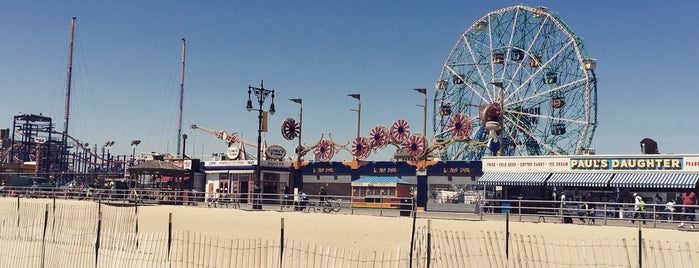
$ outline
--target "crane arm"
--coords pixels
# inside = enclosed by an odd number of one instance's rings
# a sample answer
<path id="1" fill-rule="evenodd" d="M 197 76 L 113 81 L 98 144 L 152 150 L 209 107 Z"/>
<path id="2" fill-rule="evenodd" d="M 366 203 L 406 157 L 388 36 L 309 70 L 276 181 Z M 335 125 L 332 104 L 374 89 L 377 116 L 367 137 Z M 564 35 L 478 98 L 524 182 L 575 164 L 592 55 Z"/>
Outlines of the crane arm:
<path id="1" fill-rule="evenodd" d="M 217 138 L 223 140 L 229 144 L 238 143 L 243 143 L 243 144 L 257 148 L 257 145 L 241 138 L 236 132 L 230 133 L 225 130 L 215 130 L 200 126 L 195 124 L 190 126 L 193 129 L 198 129 L 211 134 Z"/>

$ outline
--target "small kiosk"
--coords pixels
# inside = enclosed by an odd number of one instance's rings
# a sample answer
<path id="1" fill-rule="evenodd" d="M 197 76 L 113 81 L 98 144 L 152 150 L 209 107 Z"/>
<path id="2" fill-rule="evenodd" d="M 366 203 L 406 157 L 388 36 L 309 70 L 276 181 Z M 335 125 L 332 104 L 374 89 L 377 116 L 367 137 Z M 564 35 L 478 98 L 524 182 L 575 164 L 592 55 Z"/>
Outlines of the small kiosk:
<path id="1" fill-rule="evenodd" d="M 363 177 L 351 182 L 352 194 L 352 207 L 375 208 L 401 208 L 401 201 L 411 197 L 411 184 L 405 180 L 394 176 L 373 176 L 369 177 Z"/>

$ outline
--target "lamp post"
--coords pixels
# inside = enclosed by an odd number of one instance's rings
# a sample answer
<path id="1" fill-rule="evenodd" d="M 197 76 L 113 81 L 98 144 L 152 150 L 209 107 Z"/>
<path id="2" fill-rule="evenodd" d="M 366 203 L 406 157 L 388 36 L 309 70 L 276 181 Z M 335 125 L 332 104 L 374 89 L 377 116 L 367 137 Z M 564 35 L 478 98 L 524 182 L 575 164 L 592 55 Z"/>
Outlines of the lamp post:
<path id="1" fill-rule="evenodd" d="M 426 128 L 426 121 L 427 109 L 427 105 L 426 88 L 418 88 L 414 90 L 424 95 L 423 104 L 424 105 L 416 105 L 422 107 L 423 107 L 423 134 L 427 139 Z"/>
<path id="2" fill-rule="evenodd" d="M 134 166 L 135 162 L 135 152 L 136 148 L 141 142 L 141 140 L 136 139 L 131 141 L 132 153 L 131 166 Z"/>
<path id="3" fill-rule="evenodd" d="M 261 210 L 261 197 L 260 193 L 262 188 L 261 169 L 261 148 L 263 124 L 263 105 L 266 99 L 271 95 L 271 105 L 270 103 L 269 113 L 273 115 L 275 113 L 274 102 L 274 97 L 275 91 L 272 89 L 265 89 L 263 85 L 263 81 L 261 81 L 260 87 L 254 87 L 249 85 L 248 90 L 248 99 L 246 107 L 247 111 L 250 112 L 254 110 L 258 111 L 258 131 L 257 154 L 257 163 L 255 173 L 256 173 L 255 182 L 255 189 L 257 197 L 256 203 L 253 199 L 253 210 Z M 252 92 L 257 97 L 258 109 L 253 109 L 251 97 Z"/>
<path id="4" fill-rule="evenodd" d="M 296 168 L 297 174 L 295 174 L 293 186 L 295 187 L 293 188 L 300 188 L 301 182 L 300 184 L 301 177 L 298 172 L 301 168 L 301 160 L 300 160 L 302 149 L 303 151 L 302 142 L 302 122 L 303 116 L 302 118 L 303 112 L 302 99 L 290 99 L 290 101 L 294 102 L 300 105 L 299 112 L 299 127 L 298 144 L 295 150 L 296 154 L 297 154 L 296 163 Z"/>
<path id="5" fill-rule="evenodd" d="M 358 100 L 358 107 L 356 110 L 354 109 L 350 109 L 351 111 L 356 111 L 357 113 L 357 132 L 356 137 L 360 137 L 360 131 L 361 113 L 361 107 L 360 94 L 349 94 L 347 95 L 353 98 Z M 355 155 L 354 157 L 353 155 L 353 159 L 356 159 Z"/>
<path id="6" fill-rule="evenodd" d="M 107 153 L 107 168 L 105 172 L 106 173 L 110 172 L 110 155 L 109 151 L 112 145 L 114 145 L 115 142 L 113 141 L 107 141 L 106 143 L 105 141 L 105 146 Z"/>
<path id="7" fill-rule="evenodd" d="M 428 186 L 427 179 L 427 165 L 426 161 L 428 156 L 424 153 L 417 161 L 416 169 L 417 185 L 417 195 L 413 197 L 413 202 L 412 209 L 414 210 L 418 207 L 426 208 L 427 200 L 426 196 Z M 414 90 L 420 93 L 424 96 L 422 105 L 416 105 L 423 107 L 423 135 L 425 139 L 427 138 L 426 129 L 427 102 L 426 92 L 426 88 L 418 88 Z M 414 212 L 413 216 L 415 216 L 415 210 Z"/>
<path id="8" fill-rule="evenodd" d="M 186 158 L 185 153 L 186 145 L 186 141 L 188 137 L 187 134 L 182 134 L 182 142 L 183 140 L 182 147 L 182 168 L 184 171 L 185 164 L 185 160 Z M 180 176 L 178 180 L 177 178 L 178 190 L 182 190 L 181 185 L 181 183 L 184 178 L 183 179 L 184 174 L 183 173 L 181 178 Z"/>

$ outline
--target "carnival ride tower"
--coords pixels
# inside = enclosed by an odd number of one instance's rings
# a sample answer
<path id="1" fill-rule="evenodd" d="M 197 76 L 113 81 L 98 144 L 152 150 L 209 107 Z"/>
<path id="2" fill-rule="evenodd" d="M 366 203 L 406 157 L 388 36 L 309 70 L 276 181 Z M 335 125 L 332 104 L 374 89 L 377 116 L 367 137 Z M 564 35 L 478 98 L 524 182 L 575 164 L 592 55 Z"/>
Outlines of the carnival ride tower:
<path id="1" fill-rule="evenodd" d="M 22 114 L 14 116 L 11 144 L 14 144 L 9 154 L 9 163 L 37 162 L 38 168 L 37 170 L 41 172 L 49 172 L 59 170 L 62 165 L 60 165 L 62 142 L 52 139 L 53 126 L 52 119 L 41 115 L 29 114 Z"/>

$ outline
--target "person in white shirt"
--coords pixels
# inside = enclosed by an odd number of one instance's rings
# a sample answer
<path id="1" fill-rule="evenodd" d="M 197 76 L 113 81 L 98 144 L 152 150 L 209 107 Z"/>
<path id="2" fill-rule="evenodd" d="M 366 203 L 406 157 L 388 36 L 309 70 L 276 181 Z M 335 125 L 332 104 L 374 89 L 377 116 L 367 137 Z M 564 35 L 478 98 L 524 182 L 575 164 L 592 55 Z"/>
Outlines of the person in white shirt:
<path id="1" fill-rule="evenodd" d="M 636 193 L 633 193 L 634 201 L 634 215 L 632 221 L 631 219 L 631 223 L 635 223 L 633 219 L 635 219 L 640 216 L 641 219 L 643 219 L 643 224 L 646 224 L 644 212 L 645 208 L 645 204 L 642 197 Z"/>

